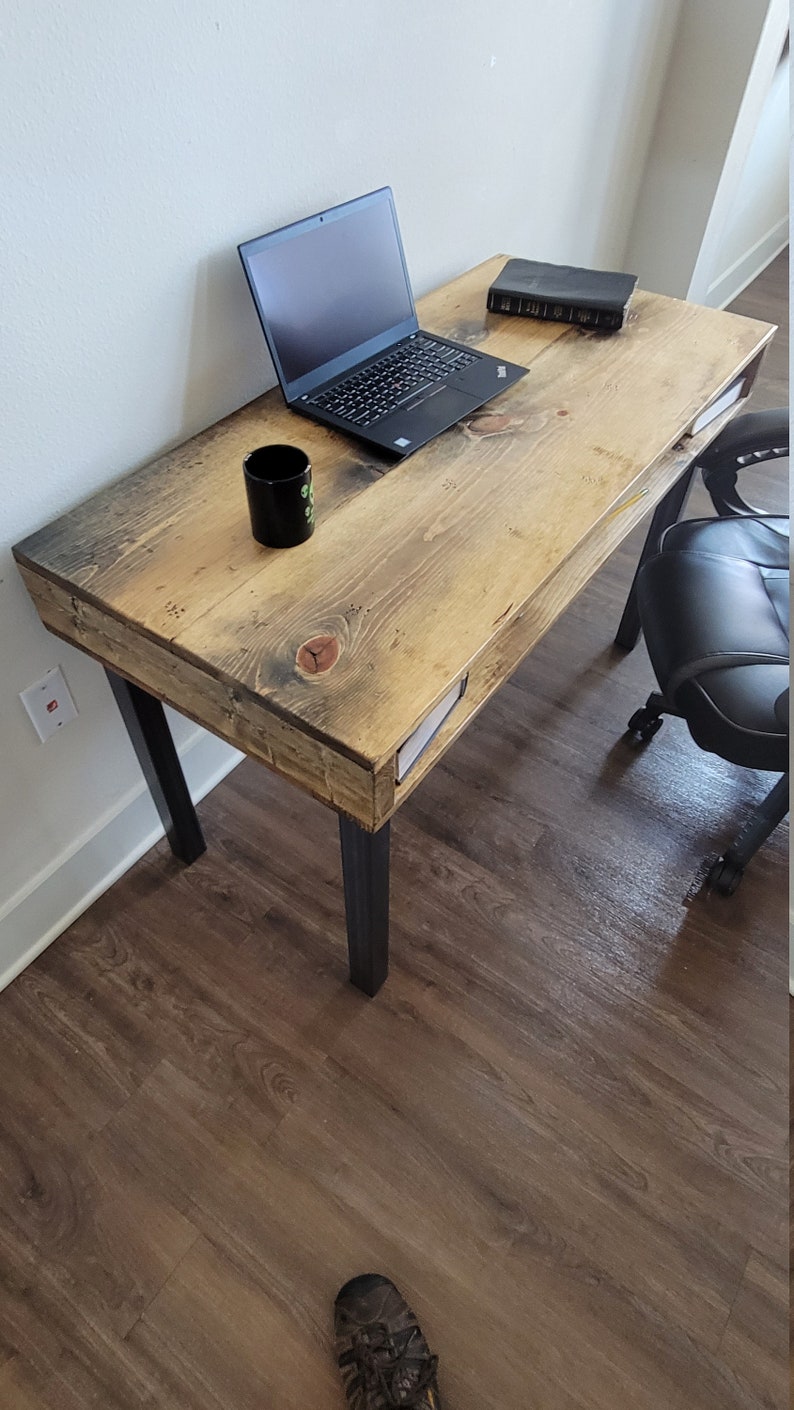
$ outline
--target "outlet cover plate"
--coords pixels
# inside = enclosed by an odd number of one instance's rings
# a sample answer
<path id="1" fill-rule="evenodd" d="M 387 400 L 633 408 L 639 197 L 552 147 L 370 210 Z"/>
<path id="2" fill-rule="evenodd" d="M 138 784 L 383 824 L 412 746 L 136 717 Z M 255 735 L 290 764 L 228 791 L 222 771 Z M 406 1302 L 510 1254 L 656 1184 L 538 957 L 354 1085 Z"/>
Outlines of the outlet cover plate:
<path id="1" fill-rule="evenodd" d="M 77 710 L 60 667 L 50 669 L 42 679 L 20 693 L 20 698 L 35 728 L 40 740 L 45 741 L 77 716 Z"/>

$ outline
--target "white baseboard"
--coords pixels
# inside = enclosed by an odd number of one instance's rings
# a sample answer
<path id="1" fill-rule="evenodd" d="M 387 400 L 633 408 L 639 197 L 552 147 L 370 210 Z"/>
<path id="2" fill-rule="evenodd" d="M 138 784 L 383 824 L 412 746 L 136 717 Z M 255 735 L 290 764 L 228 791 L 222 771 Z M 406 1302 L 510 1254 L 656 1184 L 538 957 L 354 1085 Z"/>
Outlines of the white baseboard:
<path id="1" fill-rule="evenodd" d="M 120 802 L 119 809 L 101 820 L 95 831 L 79 841 L 74 848 L 39 876 L 0 915 L 0 989 L 4 988 L 153 845 L 165 834 L 144 780 Z M 246 756 L 199 728 L 180 750 L 180 759 L 193 801 L 198 802 Z"/>
<path id="2" fill-rule="evenodd" d="M 789 240 L 788 217 L 784 217 L 708 287 L 707 301 L 710 307 L 724 308 L 734 300 L 768 265 L 786 246 Z"/>

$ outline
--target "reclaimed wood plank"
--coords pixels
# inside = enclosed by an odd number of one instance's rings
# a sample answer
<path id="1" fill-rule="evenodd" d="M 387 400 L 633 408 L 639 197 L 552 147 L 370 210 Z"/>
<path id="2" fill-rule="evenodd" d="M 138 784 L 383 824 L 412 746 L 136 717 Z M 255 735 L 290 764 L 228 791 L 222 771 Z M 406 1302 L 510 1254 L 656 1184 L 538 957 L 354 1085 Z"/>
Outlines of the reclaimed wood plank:
<path id="1" fill-rule="evenodd" d="M 742 369 L 756 363 L 774 331 L 770 325 L 638 291 L 625 329 L 609 337 L 567 326 L 487 314 L 483 298 L 501 255 L 428 296 L 419 309 L 424 326 L 530 365 L 532 373 L 494 403 L 392 471 L 381 457 L 291 414 L 272 392 L 149 466 L 123 479 L 16 547 L 15 554 L 44 621 L 52 629 L 372 830 L 381 824 L 401 801 L 393 780 L 395 751 L 457 679 L 483 667 L 458 721 L 467 720 L 572 599 L 604 558 L 666 490 L 686 461 L 676 448 L 697 415 Z M 310 452 L 317 482 L 318 532 L 289 554 L 262 549 L 249 534 L 240 463 L 251 444 L 269 439 L 297 440 Z M 702 433 L 706 444 L 722 422 Z"/>
<path id="2" fill-rule="evenodd" d="M 527 607 L 505 624 L 504 630 L 475 657 L 469 666 L 467 688 L 460 702 L 422 754 L 408 775 L 395 789 L 393 812 L 430 771 L 475 716 L 555 623 L 632 529 L 646 517 L 646 504 L 659 499 L 666 488 L 677 480 L 700 447 L 705 445 L 733 416 L 729 410 L 696 438 L 687 438 L 663 456 L 649 470 L 645 487 L 647 494 L 634 494 L 593 529 L 573 555 L 552 574 Z"/>
<path id="3" fill-rule="evenodd" d="M 106 612 L 20 565 L 21 572 L 44 624 L 52 632 L 107 665 L 213 733 L 253 757 L 337 811 L 353 818 L 372 831 L 377 829 L 380 819 L 392 807 L 394 788 L 393 764 L 375 773 L 360 762 L 345 756 L 263 707 L 262 703 L 236 684 L 214 678 L 195 665 L 163 653 L 158 643 Z"/>
<path id="4" fill-rule="evenodd" d="M 54 578 L 99 601 L 109 602 L 167 642 L 179 627 L 205 612 L 208 604 L 258 574 L 271 551 L 262 548 L 251 536 L 242 471 L 243 456 L 258 445 L 281 440 L 299 441 L 310 456 L 325 519 L 377 479 L 385 467 L 360 447 L 309 421 L 289 417 L 279 391 L 273 390 L 146 466 L 114 482 L 65 515 L 30 536 L 20 548 L 19 560 L 37 564 Z"/>
<path id="5" fill-rule="evenodd" d="M 494 410 L 438 439 L 430 458 L 420 453 L 347 505 L 346 512 L 321 525 L 302 556 L 302 585 L 296 593 L 296 560 L 273 556 L 258 581 L 234 592 L 175 635 L 174 649 L 200 657 L 320 732 L 322 738 L 339 741 L 376 767 L 394 751 L 484 646 L 496 638 L 597 525 L 633 494 L 645 491 L 647 468 L 685 432 L 698 410 L 756 351 L 768 332 L 764 325 L 700 325 L 699 310 L 675 301 L 641 295 L 636 323 L 621 350 L 572 330 L 546 347 L 528 379 L 508 391 L 498 404 L 500 434 L 488 434 L 497 418 Z M 330 670 L 312 675 L 297 664 L 302 644 L 331 637 L 340 648 Z M 669 352 L 694 324 L 701 366 L 696 375 Z M 655 403 L 661 383 L 666 385 L 661 409 Z M 730 333 L 744 346 L 739 352 L 730 346 Z"/>

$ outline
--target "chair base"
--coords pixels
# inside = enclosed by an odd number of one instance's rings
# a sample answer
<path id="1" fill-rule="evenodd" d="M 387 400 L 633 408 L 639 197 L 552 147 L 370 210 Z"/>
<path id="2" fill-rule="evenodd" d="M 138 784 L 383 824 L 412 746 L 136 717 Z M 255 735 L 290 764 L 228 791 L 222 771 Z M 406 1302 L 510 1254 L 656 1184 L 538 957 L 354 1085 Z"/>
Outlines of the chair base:
<path id="1" fill-rule="evenodd" d="M 708 885 L 721 894 L 730 895 L 737 889 L 747 864 L 789 811 L 789 776 L 787 772 L 780 778 L 748 820 L 733 843 L 711 867 L 708 874 Z"/>
<path id="2" fill-rule="evenodd" d="M 662 714 L 679 715 L 679 712 L 669 705 L 662 694 L 654 691 L 649 696 L 644 706 L 634 712 L 627 724 L 627 730 L 644 742 L 648 742 L 658 731 L 663 724 Z"/>
<path id="3" fill-rule="evenodd" d="M 748 863 L 789 811 L 789 775 L 785 772 L 745 824 L 732 844 L 708 869 L 707 885 L 720 894 L 731 895 L 737 890 Z M 627 730 L 644 742 L 649 742 L 661 727 L 663 714 L 681 715 L 678 711 L 670 707 L 662 694 L 652 691 L 643 707 L 637 710 L 628 721 Z"/>

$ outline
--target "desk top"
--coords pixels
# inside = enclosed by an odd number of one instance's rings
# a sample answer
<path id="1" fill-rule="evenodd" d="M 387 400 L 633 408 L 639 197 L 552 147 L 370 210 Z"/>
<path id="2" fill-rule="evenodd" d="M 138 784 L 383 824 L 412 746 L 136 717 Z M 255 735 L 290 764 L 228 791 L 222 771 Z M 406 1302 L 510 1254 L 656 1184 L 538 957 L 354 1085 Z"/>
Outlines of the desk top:
<path id="1" fill-rule="evenodd" d="M 403 800 L 394 770 L 397 749 L 440 699 L 468 672 L 475 689 L 443 747 L 532 645 L 619 542 L 733 413 L 724 414 L 696 438 L 686 437 L 698 413 L 746 367 L 752 369 L 775 329 L 765 324 L 638 290 L 622 332 L 604 335 L 560 324 L 488 314 L 485 291 L 506 257 L 497 256 L 420 301 L 420 326 L 529 366 L 530 374 L 475 415 L 395 467 L 375 453 L 288 411 L 277 388 L 146 467 L 116 482 L 19 545 L 14 554 L 47 626 L 359 821 L 374 828 Z M 311 455 L 318 523 L 312 540 L 288 551 L 262 549 L 250 536 L 241 461 L 256 444 L 288 440 Z"/>

